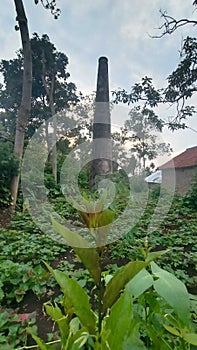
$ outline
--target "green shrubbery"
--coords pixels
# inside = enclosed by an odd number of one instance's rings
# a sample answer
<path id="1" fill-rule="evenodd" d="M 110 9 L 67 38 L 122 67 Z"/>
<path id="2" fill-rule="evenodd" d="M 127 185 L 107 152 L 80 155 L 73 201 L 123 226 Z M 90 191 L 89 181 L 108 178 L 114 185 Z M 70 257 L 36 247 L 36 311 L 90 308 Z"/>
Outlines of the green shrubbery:
<path id="1" fill-rule="evenodd" d="M 3 207 L 7 207 L 11 202 L 10 183 L 13 176 L 17 174 L 18 168 L 18 162 L 15 158 L 13 154 L 13 145 L 12 143 L 0 140 L 0 208 Z"/>
<path id="2" fill-rule="evenodd" d="M 191 189 L 189 191 L 186 195 L 183 201 L 185 202 L 183 203 L 195 211 L 197 211 L 197 173 L 196 176 L 194 178 Z"/>
<path id="3" fill-rule="evenodd" d="M 115 287 L 110 284 L 110 280 L 120 281 L 123 275 L 127 275 L 127 268 L 132 272 L 135 264 L 143 265 L 141 273 L 132 275 L 131 282 L 123 284 L 116 297 L 106 310 L 100 320 L 100 332 L 98 326 L 98 280 L 94 286 L 91 265 L 94 261 L 94 253 L 90 250 L 91 258 L 87 264 L 81 251 L 76 251 L 86 267 L 77 269 L 75 264 L 60 260 L 59 266 L 61 281 L 57 278 L 59 272 L 50 268 L 51 276 L 43 264 L 43 260 L 49 262 L 61 256 L 65 249 L 64 245 L 55 241 L 50 237 L 50 233 L 44 234 L 38 229 L 25 209 L 23 213 L 17 212 L 8 229 L 0 229 L 0 273 L 1 277 L 0 296 L 2 307 L 0 314 L 8 307 L 21 300 L 25 294 L 31 291 L 40 296 L 51 290 L 55 285 L 54 277 L 60 285 L 64 297 L 60 296 L 55 303 L 51 301 L 45 305 L 46 311 L 59 326 L 60 330 L 60 339 L 51 339 L 51 344 L 46 345 L 33 334 L 34 339 L 38 342 L 40 349 L 58 349 L 59 344 L 69 344 L 68 349 L 115 349 L 114 344 L 119 344 L 121 349 L 135 349 L 161 350 L 174 349 L 194 349 L 191 344 L 196 344 L 196 338 L 193 334 L 195 329 L 192 319 L 196 317 L 196 300 L 189 298 L 184 286 L 172 274 L 181 279 L 191 290 L 195 285 L 195 269 L 197 265 L 196 254 L 196 227 L 197 213 L 180 197 L 175 197 L 170 210 L 165 219 L 155 231 L 148 233 L 148 227 L 153 212 L 158 200 L 158 193 L 150 191 L 146 208 L 138 223 L 130 231 L 126 236 L 105 248 L 102 254 L 121 263 L 121 260 L 130 260 L 130 265 L 126 265 L 119 269 L 117 265 L 105 266 L 105 270 L 101 274 L 102 288 L 108 289 L 106 300 L 110 297 Z M 49 200 L 55 211 L 59 213 L 67 219 L 73 219 L 77 222 L 81 221 L 79 213 L 70 205 L 66 201 L 58 186 L 54 188 L 53 179 L 46 174 L 46 184 L 50 192 Z M 122 212 L 127 204 L 129 193 L 129 186 L 125 183 L 124 174 L 115 174 L 113 181 L 117 180 L 117 189 L 116 196 L 110 207 L 116 217 Z M 162 293 L 168 283 L 175 283 L 173 291 L 178 288 L 175 293 L 179 293 L 179 285 L 190 305 L 190 322 L 185 326 L 177 310 L 180 305 L 180 300 L 170 301 L 166 295 L 170 295 L 168 289 L 164 297 Z M 96 321 L 96 329 L 88 328 L 78 309 L 77 298 L 87 300 L 94 295 L 93 307 L 88 304 L 89 312 Z M 158 265 L 152 264 L 146 267 L 144 263 L 149 252 L 144 252 L 144 242 L 148 243 L 154 250 L 170 248 L 165 254 L 153 253 L 152 257 L 157 257 Z M 4 346 L 9 340 L 6 335 L 14 322 L 14 316 L 6 320 L 5 326 L 0 329 L 0 345 Z M 115 332 L 110 337 L 111 328 L 117 324 L 122 335 L 126 334 L 128 338 L 124 344 L 122 337 L 115 338 Z M 67 288 L 72 285 L 72 295 L 67 298 L 68 294 Z M 156 282 L 159 278 L 162 285 L 161 289 L 157 289 Z M 62 324 L 69 332 L 68 336 L 62 330 Z M 128 318 L 125 326 L 125 313 L 128 309 Z M 67 313 L 71 301 L 72 314 Z M 87 177 L 82 176 L 81 181 L 87 183 Z M 118 185 L 121 176 L 123 176 L 122 184 Z M 99 264 L 93 265 L 99 267 L 101 257 L 99 252 Z M 24 344 L 22 340 L 17 344 Z M 124 310 L 124 316 L 120 313 Z M 103 298 L 101 304 L 105 303 Z"/>
<path id="4" fill-rule="evenodd" d="M 76 232 L 72 231 L 53 220 L 54 229 L 68 242 L 78 242 L 79 246 L 73 248 L 89 272 L 94 281 L 96 307 L 92 308 L 89 301 L 90 295 L 74 280 L 67 274 L 59 270 L 54 270 L 47 264 L 49 270 L 60 286 L 63 294 L 60 304 L 49 302 L 45 303 L 45 309 L 47 313 L 57 325 L 59 329 L 59 338 L 49 343 L 44 343 L 38 336 L 31 332 L 34 339 L 41 350 L 50 350 L 60 349 L 77 350 L 81 349 L 94 350 L 130 349 L 139 350 L 162 350 L 173 349 L 185 350 L 197 345 L 195 318 L 192 314 L 197 312 L 197 304 L 195 298 L 190 297 L 184 284 L 172 274 L 160 268 L 154 260 L 166 252 L 151 253 L 146 240 L 143 250 L 141 250 L 144 260 L 132 261 L 118 269 L 114 274 L 103 276 L 101 272 L 102 260 L 105 251 L 102 246 L 96 248 L 88 247 L 89 243 Z M 109 221 L 109 213 L 105 211 L 86 216 L 87 225 L 90 229 L 90 233 L 97 239 L 100 234 L 99 223 Z"/>

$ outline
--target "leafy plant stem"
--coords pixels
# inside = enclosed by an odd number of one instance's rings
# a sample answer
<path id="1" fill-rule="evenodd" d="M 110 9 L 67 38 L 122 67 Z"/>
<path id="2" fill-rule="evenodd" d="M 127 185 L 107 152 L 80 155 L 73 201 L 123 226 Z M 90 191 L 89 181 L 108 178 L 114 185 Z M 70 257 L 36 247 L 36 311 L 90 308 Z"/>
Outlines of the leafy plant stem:
<path id="1" fill-rule="evenodd" d="M 103 290 L 103 285 L 104 281 L 102 281 L 102 276 L 100 276 L 100 278 L 98 286 L 98 327 L 99 341 L 100 343 L 100 335 L 102 328 L 102 317 L 103 319 L 102 312 L 102 308 Z M 99 263 L 101 269 L 101 261 L 103 252 L 103 248 L 101 247 L 98 248 L 99 252 Z"/>
<path id="2" fill-rule="evenodd" d="M 30 346 L 24 346 L 20 348 L 16 349 L 18 350 L 31 349 L 37 349 L 38 347 L 38 345 L 32 345 Z M 62 341 L 60 340 L 53 340 L 55 341 L 47 342 L 46 345 L 47 345 L 56 344 L 54 343 L 59 343 Z"/>
<path id="3" fill-rule="evenodd" d="M 169 345 L 168 341 L 167 343 L 164 337 L 162 339 L 166 346 L 171 350 L 173 350 L 173 348 Z"/>

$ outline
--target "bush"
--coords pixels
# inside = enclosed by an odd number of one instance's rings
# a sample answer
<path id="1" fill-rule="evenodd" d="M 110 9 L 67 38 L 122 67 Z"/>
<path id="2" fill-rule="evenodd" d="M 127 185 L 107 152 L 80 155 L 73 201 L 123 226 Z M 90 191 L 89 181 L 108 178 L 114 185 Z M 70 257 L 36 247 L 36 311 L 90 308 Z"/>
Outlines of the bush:
<path id="1" fill-rule="evenodd" d="M 197 173 L 194 178 L 193 183 L 191 189 L 186 195 L 183 200 L 183 203 L 189 207 L 190 208 L 196 211 L 197 209 Z"/>
<path id="2" fill-rule="evenodd" d="M 11 182 L 12 177 L 17 174 L 18 170 L 18 162 L 14 156 L 13 151 L 13 147 L 12 143 L 0 140 L 0 175 L 1 173 L 0 180 L 0 207 L 7 207 L 11 202 L 10 184 Z"/>

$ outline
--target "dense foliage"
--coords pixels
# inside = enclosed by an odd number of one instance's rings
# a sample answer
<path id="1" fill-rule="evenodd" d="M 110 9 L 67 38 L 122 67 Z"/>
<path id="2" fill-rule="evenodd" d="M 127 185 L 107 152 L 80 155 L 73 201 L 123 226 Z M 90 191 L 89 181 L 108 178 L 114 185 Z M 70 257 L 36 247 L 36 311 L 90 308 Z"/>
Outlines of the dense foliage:
<path id="1" fill-rule="evenodd" d="M 13 175 L 17 174 L 18 168 L 18 163 L 16 159 L 13 154 L 13 145 L 12 143 L 5 140 L 5 141 L 0 139 L 0 175 L 1 173 L 0 180 L 0 208 L 4 207 L 4 208 L 11 204 L 12 198 L 11 199 L 10 187 L 10 183 L 13 176 Z"/>
<path id="2" fill-rule="evenodd" d="M 0 295 L 2 316 L 9 309 L 6 320 L 1 328 L 2 344 L 11 339 L 16 343 L 16 338 L 20 340 L 20 344 L 24 344 L 25 340 L 18 335 L 19 330 L 27 335 L 25 328 L 28 324 L 18 324 L 12 338 L 6 338 L 6 333 L 14 323 L 17 315 L 10 308 L 20 302 L 26 294 L 31 291 L 39 297 L 50 295 L 53 299 L 53 290 L 57 284 L 43 264 L 43 260 L 50 263 L 57 259 L 60 271 L 66 271 L 72 279 L 78 281 L 81 287 L 90 292 L 94 285 L 93 280 L 86 269 L 79 266 L 76 259 L 71 261 L 60 258 L 67 255 L 66 250 L 70 255 L 70 250 L 62 243 L 55 241 L 48 235 L 42 233 L 32 221 L 25 208 L 23 213 L 17 212 L 8 229 L 0 229 L 1 246 L 0 257 L 1 261 L 0 270 L 1 278 Z M 145 213 L 136 226 L 122 239 L 106 247 L 104 252 L 108 258 L 104 264 L 102 276 L 108 281 L 113 273 L 123 264 L 130 261 L 143 261 L 144 243 L 155 251 L 168 248 L 167 252 L 159 257 L 158 264 L 168 271 L 173 273 L 185 283 L 191 292 L 196 292 L 196 271 L 197 267 L 196 254 L 197 247 L 195 238 L 197 214 L 193 208 L 189 208 L 183 199 L 178 197 L 174 199 L 169 213 L 160 227 L 148 236 L 147 229 L 153 210 L 158 199 L 159 190 L 153 190 L 150 195 Z M 75 220 L 76 224 L 80 225 L 81 218 L 66 201 L 58 187 L 50 192 L 50 200 L 55 210 L 68 219 Z M 150 304 L 151 313 L 155 313 L 155 308 L 159 308 L 164 317 L 168 307 L 161 296 L 156 296 L 156 290 L 152 292 L 142 296 L 139 302 L 142 308 Z M 121 188 L 112 207 L 119 213 L 125 208 L 126 203 L 125 199 L 128 187 Z M 52 304 L 48 303 L 45 308 L 51 316 Z M 148 329 L 144 329 L 145 339 L 150 336 Z M 135 316 L 140 319 L 142 315 L 138 314 L 134 311 Z M 178 346 L 179 342 L 177 337 L 174 344 Z M 154 301 L 156 297 L 158 301 L 157 307 Z M 160 331 L 165 333 L 160 323 Z M 36 328 L 32 330 L 36 334 Z M 167 339 L 171 337 L 168 333 Z"/>
<path id="3" fill-rule="evenodd" d="M 31 46 L 33 53 L 32 61 L 33 69 L 33 79 L 31 105 L 31 114 L 29 118 L 25 137 L 27 139 L 33 135 L 35 131 L 41 124 L 52 116 L 50 108 L 50 104 L 49 93 L 53 98 L 55 112 L 61 111 L 69 106 L 70 103 L 75 103 L 79 100 L 76 94 L 76 88 L 75 84 L 69 81 L 68 62 L 68 58 L 64 53 L 57 51 L 56 47 L 50 41 L 48 36 L 44 34 L 41 38 L 35 32 L 31 40 Z M 0 91 L 0 107 L 6 112 L 1 114 L 0 119 L 3 124 L 6 133 L 14 138 L 16 122 L 16 116 L 18 112 L 20 104 L 22 92 L 23 56 L 22 52 L 20 49 L 17 53 L 17 58 L 6 60 L 1 60 L 0 67 L 0 72 L 2 73 L 4 81 Z"/>

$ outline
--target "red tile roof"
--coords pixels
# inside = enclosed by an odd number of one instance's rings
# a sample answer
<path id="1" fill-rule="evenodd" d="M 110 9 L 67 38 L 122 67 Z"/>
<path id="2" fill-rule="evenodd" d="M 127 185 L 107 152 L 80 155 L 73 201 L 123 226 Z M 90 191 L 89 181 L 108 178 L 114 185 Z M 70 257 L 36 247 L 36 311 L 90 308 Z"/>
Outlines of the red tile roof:
<path id="1" fill-rule="evenodd" d="M 159 169 L 163 169 L 178 168 L 192 167 L 197 166 L 197 146 L 194 146 L 194 147 L 186 149 L 185 151 L 172 159 L 159 167 Z"/>

